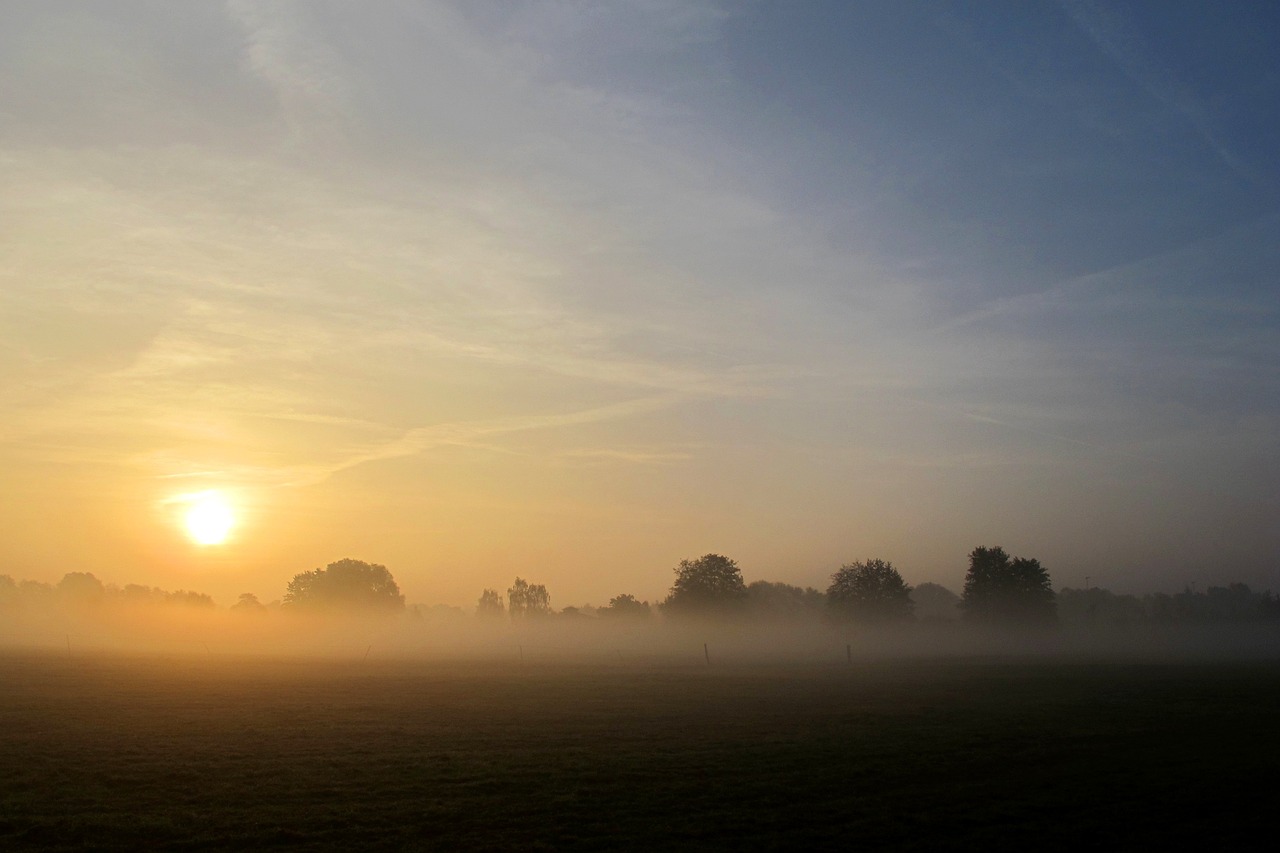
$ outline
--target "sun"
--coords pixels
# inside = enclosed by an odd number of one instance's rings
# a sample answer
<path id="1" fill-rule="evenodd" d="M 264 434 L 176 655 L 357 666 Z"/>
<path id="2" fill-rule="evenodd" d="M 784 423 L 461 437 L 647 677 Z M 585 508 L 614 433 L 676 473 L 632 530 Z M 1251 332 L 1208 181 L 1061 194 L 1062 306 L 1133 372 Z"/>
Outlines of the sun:
<path id="1" fill-rule="evenodd" d="M 185 523 L 188 534 L 198 545 L 216 545 L 225 542 L 235 522 L 234 516 L 224 498 L 218 492 L 206 492 L 195 498 L 185 515 Z"/>

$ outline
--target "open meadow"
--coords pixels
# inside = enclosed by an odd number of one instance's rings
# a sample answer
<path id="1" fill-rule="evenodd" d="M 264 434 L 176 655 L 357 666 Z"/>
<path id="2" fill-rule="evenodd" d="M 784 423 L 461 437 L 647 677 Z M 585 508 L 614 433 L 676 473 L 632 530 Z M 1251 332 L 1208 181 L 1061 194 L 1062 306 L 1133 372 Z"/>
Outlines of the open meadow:
<path id="1" fill-rule="evenodd" d="M 1204 849 L 1271 849 L 1280 747 L 1275 729 L 1280 699 L 1280 663 L 1133 663 L 986 658 L 808 663 L 695 663 L 653 659 L 609 663 L 281 659 L 12 651 L 0 656 L 0 845 L 6 849 L 239 849 L 255 847 L 398 849 L 1156 849 L 1165 844 Z"/>

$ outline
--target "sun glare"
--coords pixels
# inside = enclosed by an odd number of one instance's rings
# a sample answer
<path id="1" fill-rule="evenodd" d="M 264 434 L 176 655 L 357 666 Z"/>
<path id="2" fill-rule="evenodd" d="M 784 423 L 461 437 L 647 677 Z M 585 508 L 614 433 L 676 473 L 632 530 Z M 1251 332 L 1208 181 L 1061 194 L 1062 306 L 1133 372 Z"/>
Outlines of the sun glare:
<path id="1" fill-rule="evenodd" d="M 225 542 L 234 523 L 234 518 L 230 509 L 222 496 L 216 493 L 206 493 L 196 499 L 186 513 L 185 518 L 186 529 L 192 540 L 201 545 L 215 545 Z"/>

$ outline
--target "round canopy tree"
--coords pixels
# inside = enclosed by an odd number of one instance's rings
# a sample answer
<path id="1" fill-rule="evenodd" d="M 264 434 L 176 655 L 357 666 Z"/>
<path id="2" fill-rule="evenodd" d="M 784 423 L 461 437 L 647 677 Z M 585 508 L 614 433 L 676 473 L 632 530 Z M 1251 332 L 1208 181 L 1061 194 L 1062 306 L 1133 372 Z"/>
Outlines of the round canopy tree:
<path id="1" fill-rule="evenodd" d="M 878 559 L 844 565 L 832 575 L 832 581 L 827 591 L 827 602 L 832 611 L 844 617 L 865 621 L 895 621 L 909 619 L 913 616 L 913 603 L 910 596 L 911 589 L 891 563 Z"/>
<path id="2" fill-rule="evenodd" d="M 702 614 L 723 613 L 740 609 L 747 596 L 747 590 L 740 571 L 735 561 L 719 554 L 707 554 L 695 560 L 682 560 L 675 570 L 676 579 L 663 606 L 669 612 L 681 614 Z"/>
<path id="3" fill-rule="evenodd" d="M 288 585 L 282 604 L 289 606 L 341 609 L 404 610 L 404 598 L 396 582 L 385 566 L 352 559 L 342 559 L 323 568 L 297 574 Z"/>

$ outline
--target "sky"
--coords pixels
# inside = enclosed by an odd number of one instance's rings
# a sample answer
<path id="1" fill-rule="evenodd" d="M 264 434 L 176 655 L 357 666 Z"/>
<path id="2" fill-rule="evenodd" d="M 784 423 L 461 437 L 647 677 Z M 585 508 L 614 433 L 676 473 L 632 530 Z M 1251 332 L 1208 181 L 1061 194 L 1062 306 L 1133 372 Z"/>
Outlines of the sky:
<path id="1" fill-rule="evenodd" d="M 410 601 L 472 607 L 484 587 L 505 590 L 516 576 L 548 586 L 553 607 L 665 596 L 678 561 L 714 551 L 737 559 L 745 578 L 823 587 L 844 562 L 889 559 L 909 582 L 961 588 L 970 549 L 989 544 L 1042 561 L 1057 586 L 1172 592 L 1234 581 L 1280 590 L 1280 7 L 1264 2 L 666 2 L 14 2 L 0 5 L 0 574 L 49 582 L 85 570 L 107 582 L 202 590 L 229 605 L 241 591 L 278 599 L 292 575 L 348 557 L 387 565 Z M 183 514 L 207 493 L 219 492 L 235 522 L 225 542 L 201 545 L 184 529 Z"/>

